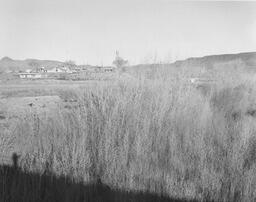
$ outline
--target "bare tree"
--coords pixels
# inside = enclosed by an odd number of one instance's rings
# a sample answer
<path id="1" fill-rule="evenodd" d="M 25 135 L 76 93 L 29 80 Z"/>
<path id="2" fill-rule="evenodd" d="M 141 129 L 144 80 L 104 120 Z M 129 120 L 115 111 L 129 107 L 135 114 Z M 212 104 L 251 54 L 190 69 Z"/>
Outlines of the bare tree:
<path id="1" fill-rule="evenodd" d="M 114 62 L 113 60 L 113 65 L 114 65 L 118 68 L 122 68 L 126 65 L 128 64 L 128 60 L 124 60 L 123 58 L 119 56 L 119 52 L 117 50 L 116 52 L 116 56 Z"/>
<path id="2" fill-rule="evenodd" d="M 71 60 L 69 60 L 65 61 L 66 66 L 67 65 L 74 66 L 76 65 L 75 61 Z"/>

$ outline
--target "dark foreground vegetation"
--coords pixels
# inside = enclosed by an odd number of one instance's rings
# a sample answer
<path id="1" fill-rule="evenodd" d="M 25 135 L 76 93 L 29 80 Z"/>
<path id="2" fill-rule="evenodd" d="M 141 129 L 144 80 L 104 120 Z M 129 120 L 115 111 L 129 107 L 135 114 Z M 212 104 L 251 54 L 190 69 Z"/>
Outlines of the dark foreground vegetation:
<path id="1" fill-rule="evenodd" d="M 101 182 L 99 177 L 96 182 L 86 185 L 81 182 L 74 182 L 71 178 L 64 176 L 57 176 L 49 171 L 42 174 L 29 172 L 24 171 L 17 166 L 17 156 L 13 155 L 13 166 L 5 165 L 0 166 L 0 201 L 5 202 L 27 202 L 31 201 L 40 202 L 48 201 L 63 202 L 93 201 L 102 202 L 122 201 L 137 202 L 163 202 L 172 202 L 191 201 L 193 200 L 178 199 L 170 198 L 146 192 L 134 192 L 122 190 L 115 190 L 106 185 Z"/>

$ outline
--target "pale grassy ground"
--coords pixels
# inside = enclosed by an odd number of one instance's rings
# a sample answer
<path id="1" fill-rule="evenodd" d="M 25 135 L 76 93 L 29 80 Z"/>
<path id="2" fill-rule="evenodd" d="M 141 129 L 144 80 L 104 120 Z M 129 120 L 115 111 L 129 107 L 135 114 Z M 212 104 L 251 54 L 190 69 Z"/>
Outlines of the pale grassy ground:
<path id="1" fill-rule="evenodd" d="M 26 170 L 42 172 L 47 168 L 58 175 L 62 174 L 74 177 L 75 180 L 82 180 L 86 183 L 100 178 L 105 183 L 113 187 L 122 188 L 130 190 L 141 190 L 167 194 L 173 197 L 197 198 L 201 200 L 212 199 L 216 201 L 253 201 L 256 197 L 256 168 L 254 164 L 256 160 L 256 118 L 246 115 L 247 109 L 253 106 L 256 97 L 256 90 L 253 84 L 241 79 L 237 81 L 220 82 L 210 94 L 205 96 L 197 89 L 189 84 L 182 74 L 174 79 L 137 80 L 128 77 L 124 80 L 118 80 L 106 85 L 95 85 L 89 88 L 66 92 L 69 98 L 74 96 L 78 103 L 67 111 L 62 108 L 56 108 L 53 115 L 39 116 L 35 113 L 28 113 L 26 117 L 18 122 L 15 127 L 1 133 L 2 139 L 6 138 L 6 143 L 2 143 L 1 148 L 7 150 L 14 144 L 20 143 L 21 165 Z M 232 114 L 238 110 L 240 115 L 238 119 L 233 120 Z M 244 87 L 236 88 L 240 83 L 244 83 Z"/>

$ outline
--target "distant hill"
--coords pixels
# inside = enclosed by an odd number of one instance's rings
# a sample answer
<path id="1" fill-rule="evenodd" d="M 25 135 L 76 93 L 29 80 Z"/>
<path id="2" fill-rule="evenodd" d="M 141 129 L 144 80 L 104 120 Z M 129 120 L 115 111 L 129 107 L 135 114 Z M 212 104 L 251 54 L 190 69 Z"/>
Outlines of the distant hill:
<path id="1" fill-rule="evenodd" d="M 75 65 L 74 63 L 68 62 L 63 62 L 52 60 L 43 60 L 35 59 L 15 60 L 8 57 L 3 57 L 0 61 L 0 73 L 3 72 L 10 72 L 8 71 L 15 72 L 24 71 L 30 69 L 30 70 L 34 70 L 41 67 L 45 67 L 45 69 L 51 69 L 55 67 L 58 67 L 67 66 L 71 68 L 94 68 L 99 66 L 87 65 Z"/>
<path id="2" fill-rule="evenodd" d="M 163 64 L 143 64 L 126 67 L 126 71 L 131 72 L 138 74 L 148 73 L 153 74 L 155 70 L 160 70 L 172 72 L 176 71 L 180 68 L 187 68 L 191 70 L 198 68 L 204 69 L 208 71 L 209 70 L 217 70 L 222 69 L 235 68 L 245 72 L 252 72 L 256 73 L 256 52 L 249 52 L 245 53 L 231 54 L 213 55 L 201 57 L 195 57 L 177 61 L 173 63 Z M 35 69 L 43 66 L 47 69 L 52 69 L 50 68 L 62 66 L 66 64 L 65 62 L 50 60 L 27 59 L 25 60 L 15 60 L 8 57 L 3 57 L 0 61 L 0 72 L 15 71 L 23 71 L 27 69 Z M 76 67 L 82 68 L 85 67 L 95 67 L 90 65 L 77 65 Z"/>
<path id="3" fill-rule="evenodd" d="M 248 53 L 229 54 L 216 55 L 212 55 L 208 56 L 200 57 L 189 58 L 185 60 L 177 61 L 173 64 L 176 66 L 204 66 L 210 68 L 216 65 L 223 63 L 229 63 L 233 61 L 242 63 L 247 66 L 252 66 L 256 68 L 256 52 L 246 52 Z"/>
<path id="4" fill-rule="evenodd" d="M 52 69 L 50 68 L 61 66 L 65 64 L 64 62 L 49 60 L 28 59 L 22 60 L 14 60 L 8 57 L 3 57 L 0 61 L 0 72 L 5 72 L 12 71 L 16 72 L 20 71 L 24 71 L 27 69 L 32 69 L 32 70 L 42 66 L 46 68 L 47 69 Z"/>
<path id="5" fill-rule="evenodd" d="M 146 74 L 150 75 L 150 77 L 154 76 L 155 72 L 160 70 L 166 76 L 168 76 L 168 73 L 173 75 L 182 69 L 186 72 L 188 72 L 190 76 L 198 76 L 198 74 L 210 74 L 218 72 L 219 73 L 225 71 L 233 70 L 238 72 L 247 73 L 256 73 L 256 52 L 249 52 L 245 53 L 231 54 L 213 55 L 200 57 L 189 58 L 184 60 L 180 60 L 173 63 L 163 64 L 165 63 L 159 64 L 142 64 L 129 67 L 126 68 L 126 71 L 137 75 L 142 74 Z"/>

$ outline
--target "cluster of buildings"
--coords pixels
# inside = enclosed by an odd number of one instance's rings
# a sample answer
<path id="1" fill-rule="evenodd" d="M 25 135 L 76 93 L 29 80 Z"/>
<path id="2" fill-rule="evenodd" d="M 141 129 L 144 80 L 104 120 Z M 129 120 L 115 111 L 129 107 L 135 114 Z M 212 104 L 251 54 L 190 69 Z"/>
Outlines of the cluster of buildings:
<path id="1" fill-rule="evenodd" d="M 95 72 L 93 73 L 102 72 L 112 72 L 116 70 L 114 69 L 116 68 L 108 66 L 110 67 L 91 66 L 73 66 L 72 68 L 64 66 L 59 67 L 55 67 L 50 69 L 42 66 L 34 70 L 28 69 L 23 72 L 19 72 L 18 75 L 20 78 L 24 79 L 28 78 L 29 79 L 35 78 L 33 79 L 46 78 L 53 76 L 57 74 L 78 74 L 84 72 Z"/>

